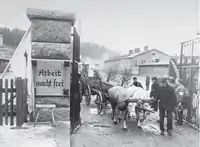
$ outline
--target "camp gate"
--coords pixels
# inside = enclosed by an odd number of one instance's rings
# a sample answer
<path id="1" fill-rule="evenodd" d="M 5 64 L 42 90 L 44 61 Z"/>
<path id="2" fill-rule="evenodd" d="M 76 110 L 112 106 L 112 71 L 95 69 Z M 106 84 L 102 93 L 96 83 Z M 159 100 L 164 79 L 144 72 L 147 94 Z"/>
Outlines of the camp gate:
<path id="1" fill-rule="evenodd" d="M 74 133 L 81 124 L 80 115 L 80 107 L 81 100 L 80 102 L 81 97 L 80 97 L 78 73 L 78 63 L 80 60 L 80 38 L 75 28 L 74 27 L 74 31 L 73 38 L 74 36 L 73 45 L 73 53 L 72 70 L 71 88 L 70 97 L 70 120 L 71 124 L 70 129 L 71 134 Z"/>
<path id="2" fill-rule="evenodd" d="M 184 82 L 186 87 L 188 88 L 190 93 L 190 97 L 188 102 L 187 121 L 194 123 L 198 128 L 200 124 L 196 122 L 198 122 L 198 116 L 196 116 L 196 118 L 195 122 L 192 121 L 193 113 L 192 111 L 193 107 L 192 103 L 193 99 L 193 95 L 198 89 L 198 84 L 199 68 L 199 55 L 195 55 L 195 45 L 199 46 L 198 45 L 200 44 L 200 38 L 195 38 L 195 39 L 187 41 L 181 43 L 181 48 L 180 63 L 179 68 L 181 80 L 182 78 Z M 191 46 L 191 51 L 189 57 L 190 58 L 191 58 L 189 62 L 187 61 L 189 60 L 188 58 L 184 56 L 184 47 L 186 46 Z M 197 47 L 197 51 L 198 49 L 199 51 L 199 47 Z M 197 105 L 199 106 L 198 103 Z M 196 111 L 198 111 L 197 109 Z"/>

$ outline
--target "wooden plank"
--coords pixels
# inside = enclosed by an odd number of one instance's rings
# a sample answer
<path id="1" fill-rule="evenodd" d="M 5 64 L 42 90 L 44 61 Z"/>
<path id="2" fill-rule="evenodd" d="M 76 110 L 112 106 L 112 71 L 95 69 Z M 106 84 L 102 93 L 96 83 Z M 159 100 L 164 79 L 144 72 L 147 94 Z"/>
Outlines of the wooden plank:
<path id="1" fill-rule="evenodd" d="M 22 84 L 22 80 L 19 78 L 17 78 L 16 81 L 16 89 L 17 87 L 16 94 L 16 116 L 17 114 L 16 118 L 17 117 L 16 121 L 18 121 L 16 123 L 17 127 L 21 127 L 21 110 L 22 104 L 21 106 L 22 94 L 22 87 L 23 89 Z"/>
<path id="2" fill-rule="evenodd" d="M 28 112 L 27 107 L 27 79 L 23 79 L 23 108 L 22 106 L 23 110 L 22 109 L 23 113 L 23 117 L 22 124 L 23 126 L 23 123 L 27 121 L 27 110 Z"/>
<path id="3" fill-rule="evenodd" d="M 36 104 L 36 108 L 56 108 L 56 105 L 54 104 Z"/>
<path id="4" fill-rule="evenodd" d="M 111 88 L 114 87 L 110 84 L 105 82 L 101 82 L 96 80 L 92 78 L 88 78 L 88 80 L 87 78 L 85 82 L 87 82 L 85 83 L 92 87 L 99 90 L 107 91 Z"/>
<path id="5" fill-rule="evenodd" d="M 4 125 L 3 124 L 3 112 L 2 99 L 2 89 L 3 85 L 1 84 L 3 84 L 3 80 L 1 78 L 0 80 L 0 126 Z"/>
<path id="6" fill-rule="evenodd" d="M 20 126 L 22 126 L 23 122 L 24 114 L 23 110 L 24 112 L 23 106 L 24 108 L 23 98 L 24 100 L 23 93 L 24 90 L 23 87 L 24 89 L 23 84 L 23 79 L 20 79 L 20 84 L 21 82 L 20 86 L 21 84 L 20 88 L 21 87 L 20 91 L 21 89 L 20 103 Z"/>
<path id="7" fill-rule="evenodd" d="M 10 121 L 10 125 L 13 126 L 14 122 L 14 115 L 13 104 L 14 90 L 13 92 L 14 88 L 13 89 L 14 85 L 13 86 L 14 83 L 12 78 L 10 82 L 11 87 L 10 90 L 11 88 L 10 95 L 10 99 L 11 103 L 10 101 L 11 105 L 10 103 L 11 107 L 10 110 L 11 108 L 10 112 L 11 111 Z"/>
<path id="8" fill-rule="evenodd" d="M 7 91 L 8 87 L 8 79 L 5 79 L 5 124 L 8 125 L 8 89 Z"/>
<path id="9" fill-rule="evenodd" d="M 12 92 L 10 91 L 16 92 L 16 88 L 14 88 L 11 90 L 11 88 L 9 88 L 7 89 L 8 93 Z M 4 87 L 2 90 L 2 93 L 6 93 L 4 92 L 6 91 Z"/>

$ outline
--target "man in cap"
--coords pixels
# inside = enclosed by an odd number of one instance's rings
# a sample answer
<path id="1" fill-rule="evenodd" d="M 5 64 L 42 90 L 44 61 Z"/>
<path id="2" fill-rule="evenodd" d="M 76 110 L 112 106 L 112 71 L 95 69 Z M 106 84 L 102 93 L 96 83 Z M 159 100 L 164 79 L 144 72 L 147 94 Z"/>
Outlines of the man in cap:
<path id="1" fill-rule="evenodd" d="M 152 108 L 155 110 L 153 111 L 157 111 L 158 107 L 158 102 L 157 102 L 159 91 L 159 85 L 157 81 L 157 77 L 152 77 L 152 83 L 151 88 L 150 97 L 154 98 L 156 101 L 152 103 Z"/>
<path id="2" fill-rule="evenodd" d="M 143 87 L 141 83 L 137 81 L 137 77 L 133 77 L 133 84 L 131 85 L 135 85 L 134 86 L 143 88 Z"/>
<path id="3" fill-rule="evenodd" d="M 167 112 L 167 132 L 170 137 L 172 134 L 172 132 L 171 132 L 173 128 L 172 113 L 176 106 L 177 102 L 175 91 L 172 87 L 168 85 L 166 76 L 160 79 L 160 85 L 158 98 L 159 102 L 160 119 L 160 125 L 161 135 L 164 135 L 165 130 L 164 127 L 164 121 L 165 115 Z"/>

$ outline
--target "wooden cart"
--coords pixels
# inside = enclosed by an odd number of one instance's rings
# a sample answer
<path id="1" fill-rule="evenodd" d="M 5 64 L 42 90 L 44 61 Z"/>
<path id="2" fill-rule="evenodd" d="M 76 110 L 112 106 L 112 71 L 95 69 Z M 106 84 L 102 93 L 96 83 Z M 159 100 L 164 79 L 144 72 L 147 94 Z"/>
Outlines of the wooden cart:
<path id="1" fill-rule="evenodd" d="M 84 93 L 86 105 L 89 106 L 91 101 L 91 97 L 92 95 L 96 95 L 96 98 L 95 103 L 97 107 L 97 112 L 99 115 L 102 111 L 105 105 L 106 105 L 110 102 L 110 98 L 108 96 L 108 90 L 114 86 L 110 84 L 111 83 L 103 82 L 99 79 L 97 79 L 92 77 L 88 77 L 84 82 Z M 137 99 L 127 99 L 128 103 L 135 103 L 139 100 Z M 151 100 L 143 100 L 144 103 L 149 103 L 154 102 Z M 144 110 L 146 111 L 153 112 L 149 110 L 148 110 Z M 142 107 L 141 109 L 143 109 Z"/>
<path id="2" fill-rule="evenodd" d="M 86 105 L 89 106 L 91 101 L 91 97 L 92 95 L 96 95 L 96 98 L 95 103 L 97 106 L 97 113 L 100 114 L 102 112 L 103 106 L 107 105 L 109 101 L 108 92 L 108 90 L 112 87 L 114 86 L 109 83 L 105 82 L 103 82 L 99 79 L 92 77 L 88 77 L 88 78 L 84 80 L 84 93 Z"/>

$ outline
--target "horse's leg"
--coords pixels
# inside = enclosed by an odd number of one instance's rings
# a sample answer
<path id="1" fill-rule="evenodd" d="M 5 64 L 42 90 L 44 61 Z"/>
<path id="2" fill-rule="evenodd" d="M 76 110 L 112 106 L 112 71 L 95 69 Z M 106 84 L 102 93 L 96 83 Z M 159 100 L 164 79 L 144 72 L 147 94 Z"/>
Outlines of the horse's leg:
<path id="1" fill-rule="evenodd" d="M 112 114 L 111 115 L 111 119 L 114 120 L 114 112 L 115 114 L 114 110 L 115 112 L 115 107 L 113 103 L 111 103 Z"/>
<path id="2" fill-rule="evenodd" d="M 123 130 L 126 131 L 127 129 L 127 121 L 128 111 L 127 109 L 124 113 L 124 116 L 123 120 L 124 118 L 123 123 Z"/>
<path id="3" fill-rule="evenodd" d="M 141 124 L 140 111 L 136 106 L 135 108 L 136 117 L 137 127 L 140 128 L 141 128 Z"/>
<path id="4" fill-rule="evenodd" d="M 115 103 L 111 103 L 112 111 L 112 119 L 114 124 L 117 124 L 116 113 L 116 108 L 117 104 Z"/>

